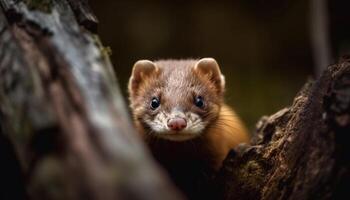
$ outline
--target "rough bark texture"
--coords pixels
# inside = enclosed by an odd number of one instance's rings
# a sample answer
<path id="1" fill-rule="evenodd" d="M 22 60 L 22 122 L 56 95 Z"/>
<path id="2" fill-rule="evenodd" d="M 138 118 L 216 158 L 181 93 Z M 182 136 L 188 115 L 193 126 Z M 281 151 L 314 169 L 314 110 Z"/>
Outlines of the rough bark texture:
<path id="1" fill-rule="evenodd" d="M 0 0 L 0 137 L 1 185 L 7 186 L 1 189 L 1 199 L 111 199 L 182 199 L 161 171 L 153 162 L 143 144 L 136 135 L 130 119 L 105 48 L 101 44 L 98 37 L 94 33 L 97 27 L 97 21 L 87 5 L 86 1 L 72 0 Z"/>
<path id="2" fill-rule="evenodd" d="M 317 81 L 309 81 L 296 97 L 292 106 L 284 109 L 271 116 L 262 118 L 257 125 L 257 132 L 250 146 L 241 146 L 236 151 L 232 151 L 225 161 L 217 181 L 220 185 L 220 191 L 224 199 L 348 199 L 350 194 L 348 187 L 350 183 L 350 172 L 349 168 L 350 160 L 350 59 L 344 58 L 340 63 L 329 67 Z"/>
<path id="3" fill-rule="evenodd" d="M 95 34 L 97 27 L 97 20 L 90 10 L 85 0 L 0 0 L 0 145 L 1 181 L 0 199 L 151 199 L 178 199 L 182 198 L 167 180 L 162 171 L 153 162 L 144 146 L 136 135 L 120 93 L 119 88 L 106 51 Z M 328 68 L 318 80 L 307 83 L 295 99 L 293 105 L 269 117 L 263 117 L 257 125 L 257 132 L 250 145 L 241 146 L 230 153 L 214 183 L 223 199 L 329 199 L 342 198 L 344 194 L 348 196 L 350 152 L 350 59 L 345 58 L 341 63 Z"/>

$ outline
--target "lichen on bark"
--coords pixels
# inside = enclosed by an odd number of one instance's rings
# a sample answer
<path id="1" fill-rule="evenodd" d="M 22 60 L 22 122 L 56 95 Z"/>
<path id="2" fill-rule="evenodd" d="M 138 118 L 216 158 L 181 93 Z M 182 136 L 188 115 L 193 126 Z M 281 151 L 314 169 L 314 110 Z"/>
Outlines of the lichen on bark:
<path id="1" fill-rule="evenodd" d="M 52 9 L 53 4 L 53 0 L 24 0 L 24 2 L 28 7 L 31 10 L 38 10 L 46 13 L 50 13 Z"/>

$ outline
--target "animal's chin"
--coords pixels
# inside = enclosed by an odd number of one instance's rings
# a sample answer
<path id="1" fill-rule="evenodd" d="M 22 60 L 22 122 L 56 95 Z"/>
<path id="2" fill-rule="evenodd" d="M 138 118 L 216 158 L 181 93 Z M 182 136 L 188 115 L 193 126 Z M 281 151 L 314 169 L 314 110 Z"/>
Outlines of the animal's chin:
<path id="1" fill-rule="evenodd" d="M 160 133 L 156 135 L 158 137 L 167 140 L 171 141 L 180 142 L 190 140 L 199 137 L 200 134 L 187 133 L 183 133 L 179 132 L 181 133 Z"/>

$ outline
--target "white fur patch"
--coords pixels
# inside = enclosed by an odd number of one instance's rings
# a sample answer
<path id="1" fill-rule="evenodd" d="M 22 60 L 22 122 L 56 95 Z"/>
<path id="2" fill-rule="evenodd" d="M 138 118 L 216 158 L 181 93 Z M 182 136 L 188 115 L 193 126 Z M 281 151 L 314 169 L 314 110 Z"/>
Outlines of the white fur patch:
<path id="1" fill-rule="evenodd" d="M 206 122 L 203 122 L 200 116 L 192 112 L 189 112 L 185 113 L 175 110 L 174 110 L 169 114 L 162 112 L 158 113 L 153 120 L 149 119 L 146 119 L 145 122 L 150 126 L 152 130 L 151 134 L 153 134 L 156 136 L 166 139 L 174 141 L 183 141 L 187 140 L 192 139 L 200 135 L 205 128 L 207 124 Z M 181 117 L 185 119 L 186 119 L 187 125 L 183 130 L 179 131 L 174 131 L 170 129 L 167 125 L 168 121 L 169 120 L 176 117 Z"/>

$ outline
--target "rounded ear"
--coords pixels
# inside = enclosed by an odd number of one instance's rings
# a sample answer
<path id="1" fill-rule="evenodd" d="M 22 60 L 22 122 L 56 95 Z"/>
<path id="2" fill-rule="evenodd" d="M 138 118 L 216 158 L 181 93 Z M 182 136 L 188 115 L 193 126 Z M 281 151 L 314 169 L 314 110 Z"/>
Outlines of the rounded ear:
<path id="1" fill-rule="evenodd" d="M 132 95 L 136 93 L 138 90 L 141 83 L 148 77 L 157 71 L 158 71 L 158 69 L 155 64 L 151 61 L 147 60 L 139 60 L 134 64 L 131 77 L 130 77 L 128 89 L 130 94 Z"/>
<path id="2" fill-rule="evenodd" d="M 219 92 L 220 93 L 224 91 L 225 85 L 225 79 L 223 75 L 221 73 L 220 68 L 218 64 L 214 58 L 201 58 L 196 64 L 194 68 L 194 70 L 198 72 L 200 75 L 208 77 L 210 80 L 211 81 L 212 81 Z"/>

